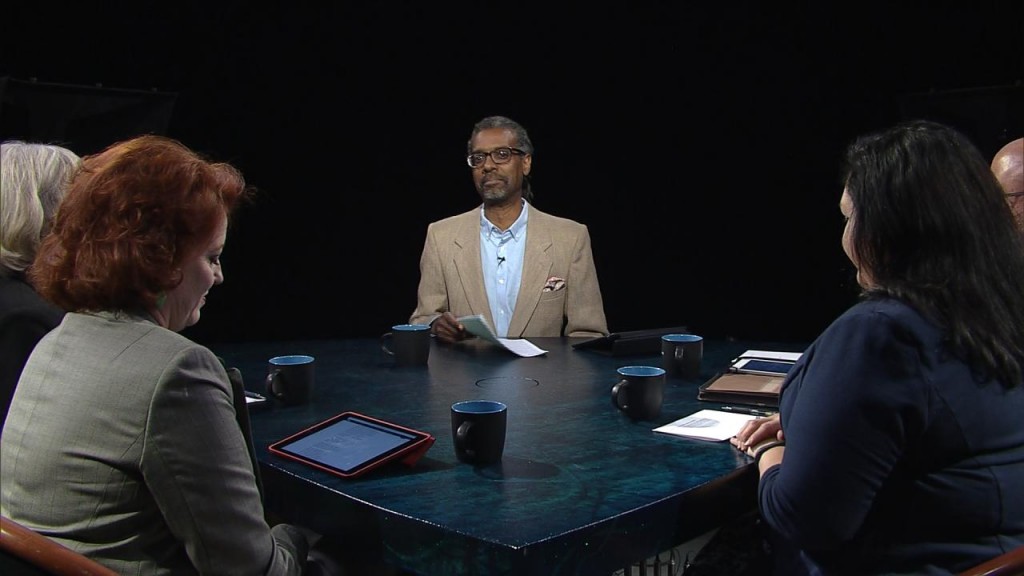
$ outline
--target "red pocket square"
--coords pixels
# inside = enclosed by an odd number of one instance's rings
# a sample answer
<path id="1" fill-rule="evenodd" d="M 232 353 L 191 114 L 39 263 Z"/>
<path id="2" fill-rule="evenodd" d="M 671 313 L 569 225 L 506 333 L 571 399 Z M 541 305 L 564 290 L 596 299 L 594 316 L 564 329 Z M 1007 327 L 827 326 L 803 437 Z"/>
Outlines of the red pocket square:
<path id="1" fill-rule="evenodd" d="M 559 277 L 553 276 L 548 278 L 542 290 L 544 292 L 549 292 L 561 290 L 565 287 L 565 280 Z"/>

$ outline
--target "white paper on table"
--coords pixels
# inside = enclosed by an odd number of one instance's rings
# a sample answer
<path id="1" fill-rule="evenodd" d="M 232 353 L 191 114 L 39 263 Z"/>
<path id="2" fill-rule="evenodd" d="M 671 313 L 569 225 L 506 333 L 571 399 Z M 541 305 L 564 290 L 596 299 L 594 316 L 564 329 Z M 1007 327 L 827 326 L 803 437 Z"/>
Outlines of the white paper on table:
<path id="1" fill-rule="evenodd" d="M 757 419 L 758 416 L 746 414 L 705 409 L 652 430 L 655 432 L 714 441 L 726 440 L 736 435 L 748 421 Z"/>
<path id="2" fill-rule="evenodd" d="M 514 339 L 498 338 L 498 343 L 510 351 L 522 357 L 532 357 L 548 353 L 542 349 L 525 339 Z"/>
<path id="3" fill-rule="evenodd" d="M 457 318 L 458 322 L 462 324 L 468 332 L 478 337 L 496 344 L 522 357 L 531 357 L 541 355 L 548 352 L 540 348 L 525 339 L 515 339 L 501 338 L 497 337 L 487 321 L 482 315 L 473 315 Z"/>

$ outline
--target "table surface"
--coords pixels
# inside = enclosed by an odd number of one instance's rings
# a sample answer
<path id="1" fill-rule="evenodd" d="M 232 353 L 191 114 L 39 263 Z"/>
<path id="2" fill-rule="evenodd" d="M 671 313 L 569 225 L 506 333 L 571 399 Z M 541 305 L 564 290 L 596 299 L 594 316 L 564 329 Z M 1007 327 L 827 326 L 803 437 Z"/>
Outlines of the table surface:
<path id="1" fill-rule="evenodd" d="M 755 505 L 756 476 L 750 460 L 725 442 L 709 442 L 654 433 L 652 429 L 704 408 L 721 406 L 696 400 L 698 386 L 747 348 L 801 351 L 791 344 L 706 341 L 700 379 L 667 379 L 662 414 L 652 421 L 633 421 L 612 405 L 610 390 L 617 381 L 616 367 L 637 364 L 660 366 L 659 355 L 617 357 L 572 348 L 568 338 L 530 338 L 548 354 L 524 359 L 487 342 L 473 341 L 447 346 L 433 341 L 427 367 L 397 367 L 375 339 L 359 339 L 231 344 L 211 347 L 229 365 L 239 367 L 249 390 L 263 392 L 267 358 L 285 354 L 308 354 L 316 357 L 314 401 L 300 406 L 271 405 L 251 412 L 254 442 L 261 465 L 267 509 L 285 519 L 352 542 L 363 541 L 367 554 L 378 554 L 391 563 L 421 574 L 608 574 L 703 533 Z M 345 479 L 269 453 L 267 445 L 343 411 L 354 411 L 434 434 L 436 442 L 414 468 L 396 462 L 355 479 Z M 450 405 L 458 400 L 495 399 L 508 405 L 508 430 L 502 462 L 484 468 L 458 462 L 451 438 Z"/>

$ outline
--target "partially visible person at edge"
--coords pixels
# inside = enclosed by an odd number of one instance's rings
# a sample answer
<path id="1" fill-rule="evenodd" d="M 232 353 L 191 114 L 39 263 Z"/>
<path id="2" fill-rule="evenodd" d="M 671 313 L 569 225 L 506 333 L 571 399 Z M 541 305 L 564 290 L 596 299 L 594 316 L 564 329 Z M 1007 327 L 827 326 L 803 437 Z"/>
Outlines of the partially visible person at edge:
<path id="1" fill-rule="evenodd" d="M 0 429 L 3 425 L 14 389 L 28 356 L 42 336 L 59 324 L 64 312 L 43 299 L 27 282 L 26 270 L 31 266 L 43 237 L 49 230 L 54 214 L 65 193 L 67 184 L 80 159 L 74 152 L 60 146 L 18 141 L 8 141 L 0 144 L 0 403 Z"/>
<path id="2" fill-rule="evenodd" d="M 840 209 L 847 221 L 841 244 L 857 271 L 863 300 L 841 316 L 808 348 L 783 384 L 778 416 L 751 421 L 731 442 L 755 458 L 760 475 L 758 506 L 771 538 L 777 574 L 954 574 L 1024 544 L 1024 384 L 1024 247 L 1001 189 L 984 157 L 964 136 L 947 127 L 919 120 L 859 139 L 848 149 Z"/>
<path id="3" fill-rule="evenodd" d="M 229 214 L 249 191 L 240 173 L 228 164 L 209 163 L 178 142 L 158 136 L 143 136 L 114 144 L 101 153 L 84 158 L 30 272 L 30 279 L 43 296 L 69 311 L 61 323 L 38 343 L 18 383 L 0 444 L 0 509 L 4 515 L 124 574 L 302 574 L 309 544 L 303 531 L 282 523 L 271 528 L 265 520 L 254 462 L 235 410 L 245 410 L 241 390 L 234 389 L 224 366 L 211 351 L 177 333 L 198 321 L 209 290 L 224 281 L 220 258 L 225 245 Z"/>
<path id="4" fill-rule="evenodd" d="M 501 115 L 481 119 L 474 127 L 467 145 L 467 162 L 482 204 L 470 211 L 429 224 L 421 259 L 417 304 L 409 323 L 431 325 L 432 332 L 443 342 L 452 343 L 470 336 L 456 318 L 481 314 L 499 337 L 507 338 L 577 336 L 594 337 L 608 334 L 602 298 L 586 225 L 535 209 L 530 179 L 534 148 L 526 130 L 518 123 Z"/>
<path id="5" fill-rule="evenodd" d="M 1004 191 L 1016 219 L 1019 228 L 1024 230 L 1024 138 L 1019 138 L 1004 145 L 994 156 L 991 164 L 991 168 Z"/>

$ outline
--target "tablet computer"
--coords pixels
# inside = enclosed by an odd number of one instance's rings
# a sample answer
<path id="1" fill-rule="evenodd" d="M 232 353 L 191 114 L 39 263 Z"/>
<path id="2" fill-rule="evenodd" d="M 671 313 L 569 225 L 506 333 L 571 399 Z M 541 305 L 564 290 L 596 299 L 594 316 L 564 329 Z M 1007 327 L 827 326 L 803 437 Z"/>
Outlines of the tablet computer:
<path id="1" fill-rule="evenodd" d="M 271 453 L 300 462 L 339 476 L 349 478 L 358 476 L 389 462 L 399 460 L 410 466 L 415 464 L 419 458 L 434 443 L 434 437 L 427 433 L 354 412 L 344 412 L 270 445 Z"/>
<path id="2" fill-rule="evenodd" d="M 730 366 L 729 370 L 734 372 L 743 373 L 769 375 L 786 375 L 795 364 L 795 362 L 780 360 L 749 358 L 740 358 L 735 363 Z"/>
<path id="3" fill-rule="evenodd" d="M 588 339 L 572 344 L 573 349 L 580 350 L 593 350 L 600 353 L 615 356 L 625 355 L 660 354 L 661 348 L 661 337 L 667 334 L 676 333 L 688 333 L 688 328 L 684 326 L 639 330 L 611 333 L 609 335 Z"/>

